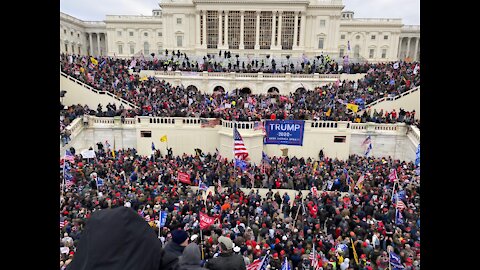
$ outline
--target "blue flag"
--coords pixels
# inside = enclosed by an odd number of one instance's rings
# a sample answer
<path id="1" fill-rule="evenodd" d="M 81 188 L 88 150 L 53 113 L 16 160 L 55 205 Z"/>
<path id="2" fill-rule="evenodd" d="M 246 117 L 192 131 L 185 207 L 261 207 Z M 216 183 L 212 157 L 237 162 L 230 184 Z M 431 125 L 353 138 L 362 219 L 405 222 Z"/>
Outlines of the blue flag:
<path id="1" fill-rule="evenodd" d="M 262 151 L 262 160 L 267 163 L 270 164 L 271 161 L 270 160 L 268 156 Z"/>
<path id="2" fill-rule="evenodd" d="M 400 225 L 404 223 L 403 219 L 403 215 L 402 215 L 400 210 L 397 207 L 396 211 L 396 215 L 395 220 L 396 225 Z"/>
<path id="3" fill-rule="evenodd" d="M 104 184 L 104 179 L 103 179 L 99 177 L 97 177 L 97 186 L 103 186 Z"/>
<path id="4" fill-rule="evenodd" d="M 153 143 L 152 141 L 152 145 L 151 148 L 152 146 L 152 151 L 156 150 L 155 149 L 154 141 Z"/>
<path id="5" fill-rule="evenodd" d="M 284 259 L 284 262 L 283 262 L 281 270 L 291 270 L 290 263 L 289 265 L 288 261 L 286 256 Z"/>
<path id="6" fill-rule="evenodd" d="M 208 190 L 208 186 L 203 182 L 200 180 L 199 185 L 199 189 L 202 190 L 206 191 Z"/>
<path id="7" fill-rule="evenodd" d="M 394 268 L 400 269 L 404 269 L 404 266 L 402 265 L 400 256 L 394 253 L 395 252 L 390 252 L 389 255 L 389 261 L 393 268 L 396 269 Z"/>
<path id="8" fill-rule="evenodd" d="M 420 162 L 420 144 L 419 144 L 416 151 L 416 155 L 415 166 L 419 166 Z"/>
<path id="9" fill-rule="evenodd" d="M 235 167 L 239 167 L 242 171 L 245 170 L 246 170 L 247 164 L 245 161 L 239 159 L 235 159 Z"/>
<path id="10" fill-rule="evenodd" d="M 163 227 L 165 225 L 167 217 L 167 212 L 165 211 L 161 211 L 160 218 L 160 227 Z"/>
<path id="11" fill-rule="evenodd" d="M 370 143 L 365 153 L 365 156 L 369 156 L 368 155 L 372 149 L 372 144 Z"/>

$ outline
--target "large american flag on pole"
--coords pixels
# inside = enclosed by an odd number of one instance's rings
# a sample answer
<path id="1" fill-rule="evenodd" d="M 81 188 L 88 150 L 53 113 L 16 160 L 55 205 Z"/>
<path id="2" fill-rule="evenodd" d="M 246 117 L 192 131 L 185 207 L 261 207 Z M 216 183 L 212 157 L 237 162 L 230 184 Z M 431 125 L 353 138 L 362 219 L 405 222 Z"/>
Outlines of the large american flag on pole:
<path id="1" fill-rule="evenodd" d="M 243 160 L 247 160 L 248 156 L 249 156 L 247 150 L 245 146 L 242 138 L 236 127 L 234 127 L 233 135 L 234 137 L 234 154 L 235 158 Z"/>

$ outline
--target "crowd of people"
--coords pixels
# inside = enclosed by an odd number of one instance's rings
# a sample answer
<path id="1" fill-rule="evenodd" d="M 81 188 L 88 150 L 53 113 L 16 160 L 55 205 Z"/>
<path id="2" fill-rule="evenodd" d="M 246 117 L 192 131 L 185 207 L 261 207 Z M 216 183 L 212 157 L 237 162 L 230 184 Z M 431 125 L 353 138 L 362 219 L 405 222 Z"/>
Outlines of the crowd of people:
<path id="1" fill-rule="evenodd" d="M 80 154 L 61 160 L 60 184 L 62 189 L 60 213 L 60 246 L 64 251 L 60 256 L 60 267 L 65 268 L 74 258 L 77 246 L 92 214 L 101 209 L 128 207 L 138 213 L 159 237 L 163 247 L 160 269 L 242 269 L 263 256 L 268 256 L 270 269 L 279 270 L 285 258 L 293 269 L 321 269 L 310 266 L 315 257 L 324 269 L 389 269 L 389 252 L 397 254 L 406 270 L 420 269 L 420 183 L 419 168 L 412 163 L 385 157 L 366 157 L 353 155 L 344 161 L 321 156 L 317 160 L 292 157 L 264 157 L 260 165 L 250 164 L 243 170 L 218 154 L 202 153 L 181 156 L 163 155 L 158 150 L 150 156 L 139 156 L 134 148 L 114 151 L 100 143 L 95 158 L 86 160 Z M 204 194 L 179 181 L 178 172 L 189 174 L 193 187 L 202 183 L 215 188 Z M 205 229 L 200 237 L 199 218 L 200 212 L 216 218 L 216 223 Z M 297 190 L 294 198 L 271 189 L 285 188 Z M 166 224 L 159 229 L 160 211 L 167 211 Z M 260 195 L 258 188 L 270 189 L 264 196 Z M 246 191 L 239 188 L 253 188 Z"/>
<path id="2" fill-rule="evenodd" d="M 366 105 L 380 98 L 398 95 L 420 85 L 420 73 L 418 63 L 391 63 L 369 64 L 365 77 L 356 81 L 343 81 L 312 89 L 300 88 L 287 96 L 267 94 L 254 95 L 242 92 L 237 89 L 227 92 L 217 91 L 212 94 L 203 93 L 194 87 L 174 86 L 164 81 L 159 80 L 153 77 L 147 78 L 141 78 L 137 75 L 129 73 L 130 60 L 109 58 L 99 58 L 94 66 L 91 58 L 66 55 L 61 54 L 61 61 L 62 71 L 98 89 L 111 92 L 117 96 L 131 102 L 140 108 L 131 111 L 136 115 L 215 118 L 242 121 L 257 121 L 261 119 L 291 119 L 349 121 L 353 121 L 357 118 L 368 120 L 366 115 L 358 117 L 352 109 L 346 107 L 350 104 L 357 105 L 359 110 L 363 109 Z M 379 122 L 394 122 L 403 121 L 389 115 L 381 115 L 371 117 Z M 416 121 L 413 116 L 410 122 Z"/>

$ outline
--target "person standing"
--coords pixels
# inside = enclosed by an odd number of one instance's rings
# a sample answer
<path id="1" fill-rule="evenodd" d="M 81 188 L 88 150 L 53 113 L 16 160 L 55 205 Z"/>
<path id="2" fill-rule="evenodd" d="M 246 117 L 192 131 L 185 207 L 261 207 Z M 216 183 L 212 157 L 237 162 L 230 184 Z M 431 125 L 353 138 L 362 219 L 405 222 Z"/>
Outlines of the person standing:
<path id="1" fill-rule="evenodd" d="M 185 248 L 182 255 L 179 258 L 178 266 L 178 270 L 200 270 L 205 269 L 201 267 L 201 255 L 199 247 L 196 243 L 189 243 Z"/>
<path id="2" fill-rule="evenodd" d="M 162 256 L 161 254 L 162 261 L 160 269 L 165 270 L 173 270 L 177 268 L 178 264 L 179 258 L 183 253 L 185 248 L 188 244 L 189 239 L 188 235 L 185 231 L 181 229 L 171 231 L 172 240 L 167 243 L 162 251 Z"/>
<path id="3" fill-rule="evenodd" d="M 220 252 L 219 256 L 210 260 L 206 264 L 206 268 L 212 270 L 246 270 L 245 262 L 243 257 L 238 254 L 233 254 L 233 243 L 231 239 L 221 235 L 218 239 L 218 244 L 220 248 Z"/>

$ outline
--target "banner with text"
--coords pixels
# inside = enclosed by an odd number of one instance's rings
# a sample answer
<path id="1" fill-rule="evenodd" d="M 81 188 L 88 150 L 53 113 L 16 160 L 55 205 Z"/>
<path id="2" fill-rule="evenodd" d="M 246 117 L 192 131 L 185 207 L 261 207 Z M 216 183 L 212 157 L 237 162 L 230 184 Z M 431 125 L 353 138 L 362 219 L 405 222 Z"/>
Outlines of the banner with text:
<path id="1" fill-rule="evenodd" d="M 305 122 L 302 120 L 267 120 L 265 124 L 266 133 L 265 144 L 272 144 L 295 145 L 303 146 L 304 124 Z"/>

